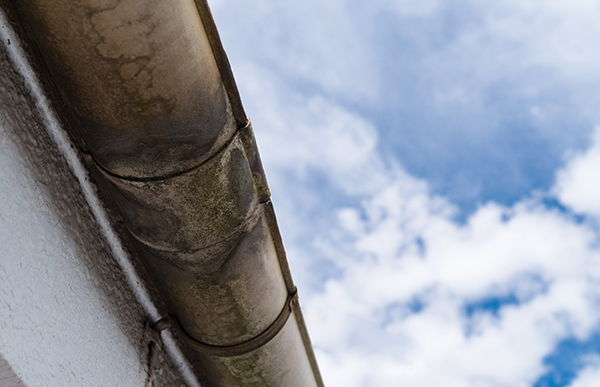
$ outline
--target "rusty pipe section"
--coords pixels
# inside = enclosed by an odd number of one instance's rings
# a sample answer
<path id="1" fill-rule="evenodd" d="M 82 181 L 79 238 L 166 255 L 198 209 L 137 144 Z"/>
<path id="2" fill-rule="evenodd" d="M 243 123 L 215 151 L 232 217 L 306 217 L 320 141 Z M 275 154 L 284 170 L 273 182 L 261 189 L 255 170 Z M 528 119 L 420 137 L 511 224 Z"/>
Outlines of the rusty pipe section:
<path id="1" fill-rule="evenodd" d="M 20 0 L 21 6 L 78 132 L 74 134 L 91 157 L 138 248 L 164 294 L 171 316 L 181 334 L 200 354 L 204 374 L 199 376 L 210 386 L 269 386 L 302 387 L 323 386 L 298 304 L 294 302 L 296 295 L 269 199 L 270 195 L 251 127 L 245 115 L 207 4 L 200 0 Z M 166 328 L 167 320 L 157 324 Z"/>

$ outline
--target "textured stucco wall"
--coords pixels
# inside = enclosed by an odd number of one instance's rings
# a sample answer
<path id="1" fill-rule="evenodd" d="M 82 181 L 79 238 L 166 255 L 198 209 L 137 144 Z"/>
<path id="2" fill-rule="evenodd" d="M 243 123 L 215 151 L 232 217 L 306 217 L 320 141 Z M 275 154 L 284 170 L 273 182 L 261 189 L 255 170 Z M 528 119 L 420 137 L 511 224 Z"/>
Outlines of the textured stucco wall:
<path id="1" fill-rule="evenodd" d="M 12 67 L 3 42 L 0 46 L 0 358 L 7 364 L 6 368 L 26 386 L 178 386 L 184 384 L 165 352 L 160 338 L 148 328 L 147 319 L 103 239 L 96 223 L 81 192 L 81 188 L 45 131 L 36 108 L 23 84 L 23 79 Z"/>

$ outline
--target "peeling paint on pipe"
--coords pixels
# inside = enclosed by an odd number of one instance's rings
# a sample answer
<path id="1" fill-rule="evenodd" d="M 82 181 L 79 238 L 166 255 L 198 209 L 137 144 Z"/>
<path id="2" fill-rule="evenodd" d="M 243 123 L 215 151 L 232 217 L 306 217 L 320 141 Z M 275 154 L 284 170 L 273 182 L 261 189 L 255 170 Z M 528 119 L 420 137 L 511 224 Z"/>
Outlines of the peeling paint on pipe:
<path id="1" fill-rule="evenodd" d="M 206 1 L 185 0 L 21 0 L 21 5 L 56 83 L 79 131 L 73 134 L 90 153 L 110 195 L 137 244 L 137 248 L 163 290 L 171 314 L 176 317 L 185 334 L 209 346 L 232 346 L 252 340 L 269 328 L 288 304 L 289 297 L 295 290 L 269 198 L 270 194 L 250 124 L 246 117 Z M 292 316 L 274 338 L 259 348 L 246 353 L 228 356 L 200 353 L 208 384 L 216 386 L 265 386 L 306 387 L 323 386 L 298 303 L 292 308 Z"/>

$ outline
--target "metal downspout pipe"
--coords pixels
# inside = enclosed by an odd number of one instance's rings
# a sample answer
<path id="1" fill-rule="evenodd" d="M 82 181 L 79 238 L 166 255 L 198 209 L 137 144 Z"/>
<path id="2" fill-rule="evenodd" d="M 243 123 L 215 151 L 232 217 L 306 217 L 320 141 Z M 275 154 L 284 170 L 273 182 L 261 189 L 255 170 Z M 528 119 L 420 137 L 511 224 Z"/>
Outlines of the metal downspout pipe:
<path id="1" fill-rule="evenodd" d="M 176 328 L 188 344 L 199 352 L 205 374 L 201 376 L 208 386 L 259 386 L 310 387 L 323 385 L 306 330 L 270 199 L 270 194 L 251 126 L 245 114 L 207 3 L 203 0 L 20 0 L 20 5 L 78 131 L 75 135 L 92 158 L 141 255 L 163 292 L 171 317 L 154 323 L 157 329 Z"/>

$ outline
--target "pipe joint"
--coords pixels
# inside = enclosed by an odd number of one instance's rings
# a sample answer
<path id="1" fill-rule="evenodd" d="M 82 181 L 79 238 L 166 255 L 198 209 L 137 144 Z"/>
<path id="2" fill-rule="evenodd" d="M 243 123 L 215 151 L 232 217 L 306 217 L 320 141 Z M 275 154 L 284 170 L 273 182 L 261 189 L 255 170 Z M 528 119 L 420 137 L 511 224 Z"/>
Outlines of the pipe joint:
<path id="1" fill-rule="evenodd" d="M 217 346 L 204 343 L 197 340 L 191 336 L 184 330 L 176 316 L 170 316 L 162 319 L 153 324 L 152 328 L 158 332 L 170 328 L 175 328 L 189 345 L 200 352 L 219 357 L 228 357 L 244 355 L 262 347 L 271 341 L 284 327 L 293 311 L 293 306 L 298 302 L 298 294 L 296 289 L 294 292 L 288 295 L 285 305 L 275 320 L 269 327 L 253 338 L 238 344 L 226 346 Z"/>
<path id="2" fill-rule="evenodd" d="M 153 249 L 171 252 L 196 251 L 219 243 L 238 233 L 252 216 L 259 199 L 253 175 L 242 139 L 243 135 L 239 133 L 234 136 L 233 140 L 211 158 L 199 166 L 181 175 L 162 180 L 140 181 L 123 179 L 104 172 L 113 196 L 126 225 L 132 234 L 143 244 Z M 258 183 L 262 184 L 259 177 Z"/>

